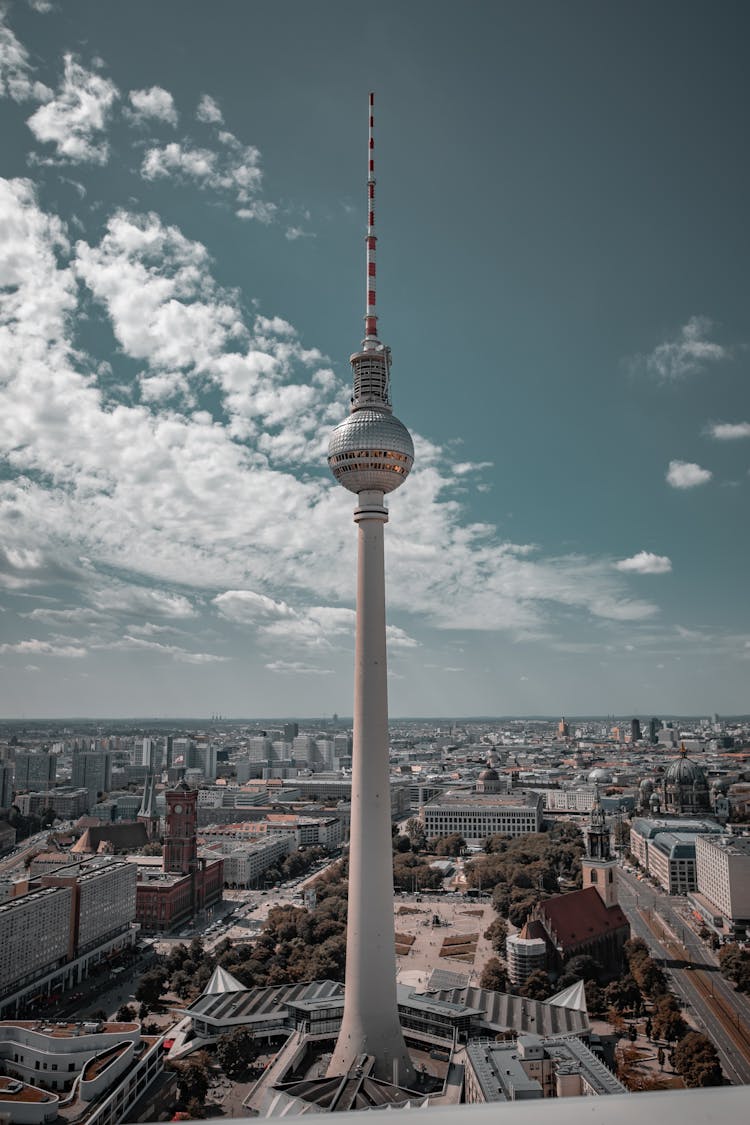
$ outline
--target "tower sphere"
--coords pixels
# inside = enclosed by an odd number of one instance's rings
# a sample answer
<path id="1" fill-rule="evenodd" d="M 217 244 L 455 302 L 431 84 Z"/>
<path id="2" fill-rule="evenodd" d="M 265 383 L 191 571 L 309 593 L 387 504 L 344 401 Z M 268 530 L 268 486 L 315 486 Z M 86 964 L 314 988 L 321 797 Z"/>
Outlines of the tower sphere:
<path id="1" fill-rule="evenodd" d="M 412 438 L 405 426 L 386 409 L 361 408 L 356 410 L 335 427 L 329 441 L 328 464 L 336 480 L 351 492 L 358 493 L 368 490 L 390 493 L 404 482 L 413 464 L 414 450 Z"/>

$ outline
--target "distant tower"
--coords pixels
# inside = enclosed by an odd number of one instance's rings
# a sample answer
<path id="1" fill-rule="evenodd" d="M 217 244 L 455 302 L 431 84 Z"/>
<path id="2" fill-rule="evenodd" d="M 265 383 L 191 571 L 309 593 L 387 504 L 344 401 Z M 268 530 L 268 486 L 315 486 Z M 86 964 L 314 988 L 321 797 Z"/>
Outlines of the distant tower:
<path id="1" fill-rule="evenodd" d="M 634 717 L 631 721 L 631 742 L 635 743 L 642 740 L 642 734 L 640 720 Z"/>
<path id="2" fill-rule="evenodd" d="M 569 736 L 569 725 L 565 717 L 562 717 L 558 724 L 558 736 L 563 739 L 567 739 Z"/>
<path id="3" fill-rule="evenodd" d="M 411 1086 L 415 1075 L 398 1019 L 394 930 L 385 620 L 384 525 L 389 520 L 383 497 L 404 482 L 414 461 L 413 443 L 407 428 L 393 416 L 390 398 L 390 349 L 379 341 L 377 333 L 375 248 L 374 97 L 369 94 L 368 199 L 365 336 L 360 350 L 351 356 L 353 390 L 350 415 L 334 429 L 329 442 L 328 464 L 337 481 L 359 497 L 354 519 L 358 526 L 358 557 L 354 690 L 353 750 L 345 1002 L 342 1024 L 328 1072 L 332 1076 L 348 1073 L 363 1054 L 374 1057 L 373 1076 Z"/>
<path id="4" fill-rule="evenodd" d="M 150 841 L 156 839 L 159 833 L 159 816 L 156 802 L 155 775 L 151 774 L 146 777 L 142 802 L 137 814 L 137 821 L 144 823 L 146 827 L 148 837 Z"/>
<path id="5" fill-rule="evenodd" d="M 188 874 L 194 872 L 197 866 L 197 790 L 191 790 L 185 782 L 180 782 L 175 789 L 166 793 L 167 808 L 166 827 L 163 855 L 163 867 L 165 872 Z"/>
<path id="6" fill-rule="evenodd" d="M 594 886 L 607 907 L 617 904 L 617 894 L 615 876 L 616 861 L 611 854 L 610 834 L 600 796 L 597 788 L 594 804 L 591 811 L 589 826 L 585 829 L 586 843 L 586 854 L 582 859 L 583 888 Z"/>

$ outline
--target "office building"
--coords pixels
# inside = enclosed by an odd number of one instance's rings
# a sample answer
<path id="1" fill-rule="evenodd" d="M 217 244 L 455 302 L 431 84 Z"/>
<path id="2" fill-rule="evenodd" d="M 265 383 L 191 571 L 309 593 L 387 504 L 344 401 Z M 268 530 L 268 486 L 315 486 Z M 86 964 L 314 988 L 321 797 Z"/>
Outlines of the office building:
<path id="1" fill-rule="evenodd" d="M 496 834 L 514 836 L 541 831 L 542 825 L 542 799 L 540 793 L 529 790 L 515 790 L 508 795 L 479 793 L 468 790 L 453 789 L 442 793 L 423 806 L 420 814 L 428 840 L 457 833 L 469 843 L 480 843 L 486 838 Z"/>
<path id="2" fill-rule="evenodd" d="M 723 919 L 723 928 L 727 934 L 746 936 L 750 926 L 750 838 L 742 837 L 698 835 L 695 840 L 696 876 L 697 891 L 710 903 Z"/>
<path id="3" fill-rule="evenodd" d="M 31 790 L 43 790 L 54 784 L 56 779 L 57 757 L 45 751 L 15 751 L 15 788 L 18 793 Z"/>

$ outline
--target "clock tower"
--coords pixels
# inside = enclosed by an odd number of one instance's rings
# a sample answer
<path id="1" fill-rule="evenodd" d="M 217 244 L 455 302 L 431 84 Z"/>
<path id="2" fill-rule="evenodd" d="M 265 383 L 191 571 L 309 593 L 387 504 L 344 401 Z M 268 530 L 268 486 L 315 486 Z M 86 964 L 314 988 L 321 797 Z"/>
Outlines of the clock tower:
<path id="1" fill-rule="evenodd" d="M 191 790 L 184 782 L 180 782 L 175 789 L 166 793 L 167 810 L 166 821 L 166 832 L 164 842 L 164 870 L 168 872 L 190 874 L 196 870 L 197 862 L 197 790 Z"/>

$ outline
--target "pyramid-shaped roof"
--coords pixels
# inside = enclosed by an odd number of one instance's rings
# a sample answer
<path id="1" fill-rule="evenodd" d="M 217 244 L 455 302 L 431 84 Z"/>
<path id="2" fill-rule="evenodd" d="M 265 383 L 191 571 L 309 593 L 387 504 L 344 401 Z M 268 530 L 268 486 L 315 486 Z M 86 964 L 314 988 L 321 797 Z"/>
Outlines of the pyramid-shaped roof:
<path id="1" fill-rule="evenodd" d="M 584 981 L 580 980 L 548 999 L 546 1003 L 572 1010 L 586 1012 L 587 1014 L 587 1006 Z"/>
<path id="2" fill-rule="evenodd" d="M 202 995 L 210 995 L 246 991 L 246 986 L 240 982 L 230 973 L 221 966 L 217 966 L 203 991 Z"/>

